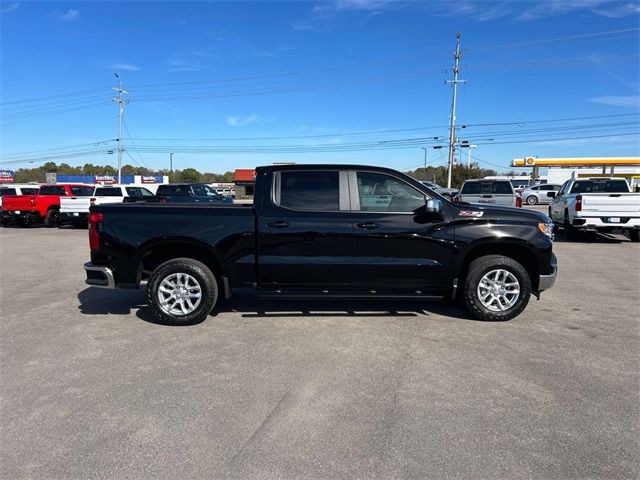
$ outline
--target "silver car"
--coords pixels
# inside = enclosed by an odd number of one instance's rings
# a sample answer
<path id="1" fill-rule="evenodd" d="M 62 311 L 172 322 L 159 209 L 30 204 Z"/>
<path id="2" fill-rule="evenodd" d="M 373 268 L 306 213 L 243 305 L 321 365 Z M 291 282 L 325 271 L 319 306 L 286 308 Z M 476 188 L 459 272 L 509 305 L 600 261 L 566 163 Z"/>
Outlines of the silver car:
<path id="1" fill-rule="evenodd" d="M 515 207 L 521 206 L 520 199 L 509 180 L 491 179 L 476 179 L 472 180 L 466 180 L 462 186 L 458 198 L 460 202 L 487 204 L 493 205 Z"/>
<path id="2" fill-rule="evenodd" d="M 550 204 L 553 199 L 546 194 L 552 191 L 557 193 L 560 189 L 562 185 L 550 184 L 543 184 L 541 185 L 536 185 L 528 187 L 521 192 L 521 197 L 523 201 L 529 205 L 544 204 Z"/>

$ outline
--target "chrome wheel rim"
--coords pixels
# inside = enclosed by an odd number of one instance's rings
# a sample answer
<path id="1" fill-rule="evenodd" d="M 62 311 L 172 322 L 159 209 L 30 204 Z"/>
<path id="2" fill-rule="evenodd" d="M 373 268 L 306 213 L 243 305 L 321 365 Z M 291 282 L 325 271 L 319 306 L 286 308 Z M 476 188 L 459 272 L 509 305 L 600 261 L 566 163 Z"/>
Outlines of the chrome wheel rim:
<path id="1" fill-rule="evenodd" d="M 489 310 L 498 312 L 505 311 L 512 307 L 517 301 L 520 295 L 520 286 L 516 277 L 509 271 L 502 269 L 496 269 L 490 271 L 483 276 L 478 285 L 477 291 L 478 297 L 483 306 Z"/>
<path id="2" fill-rule="evenodd" d="M 167 313 L 171 315 L 182 316 L 192 313 L 200 305 L 202 298 L 202 290 L 198 281 L 191 275 L 184 273 L 173 273 L 164 278 L 161 282 L 157 292 L 157 295 L 160 307 Z"/>

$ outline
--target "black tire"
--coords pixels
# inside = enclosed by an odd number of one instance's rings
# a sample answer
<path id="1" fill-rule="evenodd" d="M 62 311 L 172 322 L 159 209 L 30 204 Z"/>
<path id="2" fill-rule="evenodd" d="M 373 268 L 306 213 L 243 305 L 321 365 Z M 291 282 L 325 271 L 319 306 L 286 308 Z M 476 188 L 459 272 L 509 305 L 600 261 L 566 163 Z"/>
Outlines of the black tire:
<path id="1" fill-rule="evenodd" d="M 499 255 L 488 255 L 476 259 L 469 265 L 464 286 L 464 301 L 465 305 L 472 315 L 481 320 L 494 321 L 504 321 L 512 319 L 521 313 L 528 304 L 531 293 L 531 281 L 529 275 L 522 265 L 512 258 Z M 480 282 L 486 274 L 498 269 L 506 270 L 516 278 L 519 284 L 519 295 L 510 307 L 501 311 L 494 311 L 484 305 L 479 296 L 478 289 Z"/>
<path id="2" fill-rule="evenodd" d="M 640 230 L 638 229 L 630 229 L 629 231 L 629 235 L 631 242 L 640 242 Z"/>
<path id="3" fill-rule="evenodd" d="M 148 302 L 156 318 L 162 323 L 169 325 L 192 325 L 204 321 L 216 304 L 218 297 L 218 285 L 215 276 L 205 264 L 190 258 L 176 258 L 163 263 L 153 271 L 148 281 L 146 290 Z M 160 286 L 163 281 L 175 274 L 187 274 L 197 281 L 201 294 L 200 301 L 192 312 L 184 314 L 175 314 L 168 311 L 160 304 Z"/>
<path id="4" fill-rule="evenodd" d="M 60 216 L 59 210 L 55 209 L 50 209 L 47 213 L 44 220 L 44 225 L 49 228 L 58 226 L 59 220 L 59 214 Z"/>
<path id="5" fill-rule="evenodd" d="M 565 235 L 568 240 L 573 239 L 575 239 L 577 231 L 576 231 L 575 227 L 572 226 L 569 219 L 569 215 L 567 210 L 565 210 L 564 217 L 563 227 L 565 232 Z"/>
<path id="6" fill-rule="evenodd" d="M 526 203 L 529 205 L 534 205 L 538 204 L 538 199 L 535 195 L 531 195 L 526 198 Z"/>

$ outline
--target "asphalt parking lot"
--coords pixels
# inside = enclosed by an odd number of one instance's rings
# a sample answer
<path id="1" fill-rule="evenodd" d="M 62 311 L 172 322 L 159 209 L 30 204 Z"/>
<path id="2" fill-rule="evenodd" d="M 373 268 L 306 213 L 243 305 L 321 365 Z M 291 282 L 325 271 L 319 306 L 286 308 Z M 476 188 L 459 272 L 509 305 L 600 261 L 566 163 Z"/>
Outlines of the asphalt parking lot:
<path id="1" fill-rule="evenodd" d="M 308 478 L 545 478 L 638 478 L 639 472 L 640 247 L 621 235 L 586 234 L 572 243 L 559 238 L 555 247 L 560 269 L 556 285 L 511 322 L 493 323 L 476 321 L 460 309 L 448 305 L 395 302 L 262 302 L 245 292 L 222 304 L 221 312 L 195 327 L 167 327 L 155 323 L 141 291 L 112 291 L 86 287 L 82 265 L 88 257 L 87 232 L 79 229 L 0 228 L 1 354 L 1 478 Z"/>

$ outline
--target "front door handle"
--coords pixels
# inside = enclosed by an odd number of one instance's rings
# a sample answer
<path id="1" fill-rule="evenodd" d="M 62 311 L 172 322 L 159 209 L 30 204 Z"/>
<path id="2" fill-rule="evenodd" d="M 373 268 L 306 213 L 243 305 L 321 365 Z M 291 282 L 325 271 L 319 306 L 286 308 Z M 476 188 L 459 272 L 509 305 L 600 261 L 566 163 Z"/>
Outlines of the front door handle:
<path id="1" fill-rule="evenodd" d="M 357 224 L 357 227 L 361 229 L 370 230 L 378 228 L 380 225 L 376 223 L 372 222 L 368 222 L 364 223 L 361 223 Z"/>
<path id="2" fill-rule="evenodd" d="M 289 227 L 289 223 L 285 221 L 279 220 L 280 221 L 276 221 L 267 223 L 267 227 L 274 228 L 285 228 Z"/>

